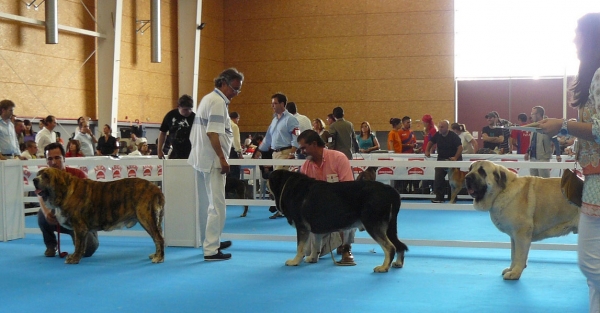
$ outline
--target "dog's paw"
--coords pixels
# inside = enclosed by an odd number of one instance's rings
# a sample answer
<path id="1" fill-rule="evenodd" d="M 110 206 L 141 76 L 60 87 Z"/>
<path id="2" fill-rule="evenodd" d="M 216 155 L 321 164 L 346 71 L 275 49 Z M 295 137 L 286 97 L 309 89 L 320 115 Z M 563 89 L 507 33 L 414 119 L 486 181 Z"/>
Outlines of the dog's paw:
<path id="1" fill-rule="evenodd" d="M 300 262 L 295 259 L 289 259 L 291 260 L 287 260 L 285 263 L 286 266 L 298 266 Z"/>
<path id="2" fill-rule="evenodd" d="M 374 268 L 374 272 L 379 273 L 384 273 L 388 272 L 389 268 L 389 266 L 388 266 L 380 265 L 382 266 L 378 266 Z"/>
<path id="3" fill-rule="evenodd" d="M 403 262 L 399 261 L 394 262 L 392 263 L 392 267 L 397 268 L 402 268 L 403 266 Z"/>
<path id="4" fill-rule="evenodd" d="M 510 266 L 509 268 L 505 268 L 502 272 L 502 276 L 503 275 L 506 273 L 511 271 L 511 270 Z"/>
<path id="5" fill-rule="evenodd" d="M 511 270 L 504 273 L 503 274 L 503 279 L 506 280 L 517 280 L 520 278 L 522 271 Z"/>
<path id="6" fill-rule="evenodd" d="M 65 261 L 65 264 L 78 264 L 80 260 L 80 258 L 76 258 L 73 254 L 69 254 L 71 255 L 68 255 Z"/>
<path id="7" fill-rule="evenodd" d="M 316 257 L 308 256 L 305 258 L 305 262 L 308 263 L 317 263 L 318 261 L 318 256 Z"/>
<path id="8" fill-rule="evenodd" d="M 163 263 L 164 261 L 164 256 L 159 256 L 154 253 L 155 254 L 150 254 L 149 257 L 152 261 L 152 263 Z"/>

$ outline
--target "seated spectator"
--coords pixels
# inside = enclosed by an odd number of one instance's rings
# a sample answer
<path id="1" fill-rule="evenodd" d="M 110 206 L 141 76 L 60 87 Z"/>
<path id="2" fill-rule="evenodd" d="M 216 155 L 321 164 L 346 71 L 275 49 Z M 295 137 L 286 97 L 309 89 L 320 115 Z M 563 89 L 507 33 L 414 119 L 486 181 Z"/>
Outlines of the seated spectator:
<path id="1" fill-rule="evenodd" d="M 137 137 L 137 135 L 133 133 L 131 133 L 131 135 L 128 147 L 127 148 L 129 152 L 132 152 L 138 149 L 140 143 L 147 143 L 147 139 L 142 137 Z"/>
<path id="2" fill-rule="evenodd" d="M 134 151 L 130 152 L 128 155 L 133 156 L 137 156 L 148 155 L 152 154 L 150 150 L 147 142 L 141 142 L 136 146 Z"/>
<path id="3" fill-rule="evenodd" d="M 38 148 L 37 145 L 34 140 L 27 140 L 25 144 L 25 149 L 21 154 L 21 159 L 24 160 L 37 159 Z"/>
<path id="4" fill-rule="evenodd" d="M 379 150 L 380 146 L 378 140 L 372 132 L 370 125 L 367 121 L 361 122 L 361 134 L 357 138 L 358 143 L 359 147 L 359 152 L 364 153 L 369 153 L 373 151 Z"/>
<path id="5" fill-rule="evenodd" d="M 103 128 L 103 135 L 98 139 L 98 143 L 96 147 L 96 155 L 100 156 L 101 155 L 107 156 L 114 155 L 118 155 L 119 147 L 117 139 L 111 135 L 112 129 L 108 124 L 105 124 Z"/>
<path id="6" fill-rule="evenodd" d="M 475 154 L 479 150 L 477 141 L 473 137 L 466 129 L 465 124 L 453 123 L 451 125 L 451 129 L 460 137 L 463 149 L 463 154 Z"/>
<path id="7" fill-rule="evenodd" d="M 84 155 L 81 150 L 81 145 L 79 141 L 78 140 L 70 139 L 68 145 L 68 150 L 65 155 L 65 157 L 84 157 Z"/>

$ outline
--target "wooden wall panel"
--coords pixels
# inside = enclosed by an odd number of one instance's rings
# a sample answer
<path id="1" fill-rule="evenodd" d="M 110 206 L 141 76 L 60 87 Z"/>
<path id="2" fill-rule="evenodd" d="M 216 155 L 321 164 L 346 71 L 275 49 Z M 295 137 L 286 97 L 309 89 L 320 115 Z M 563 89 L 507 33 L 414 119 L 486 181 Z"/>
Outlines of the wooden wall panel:
<path id="1" fill-rule="evenodd" d="M 356 125 L 367 119 L 375 130 L 389 130 L 389 117 L 412 116 L 415 121 L 427 113 L 454 119 L 454 87 L 453 2 L 449 0 L 428 1 L 388 0 L 319 1 L 315 0 L 301 0 L 279 1 L 258 0 L 254 1 L 226 0 L 224 4 L 224 29 L 225 65 L 236 67 L 246 75 L 243 93 L 233 101 L 243 117 L 239 125 L 242 131 L 265 131 L 271 119 L 272 111 L 268 105 L 271 94 L 280 90 L 298 104 L 300 112 L 311 118 L 323 118 L 336 106 L 342 106 L 346 112 L 346 117 Z"/>
<path id="2" fill-rule="evenodd" d="M 0 99 L 12 99 L 17 105 L 15 114 L 23 118 L 44 117 L 51 114 L 61 118 L 76 118 L 82 115 L 95 115 L 95 57 L 83 63 L 93 53 L 95 43 L 93 38 L 59 31 L 59 43 L 55 45 L 46 45 L 44 27 L 23 24 L 2 19 L 0 23 L 0 73 Z M 59 1 L 58 8 L 59 24 L 93 30 L 95 26 L 92 20 L 79 0 Z M 0 11 L 7 13 L 40 20 L 44 20 L 45 9 L 43 4 L 37 10 L 27 9 L 23 1 L 1 1 Z M 84 0 L 89 10 L 94 13 L 95 8 L 94 1 Z"/>
<path id="3" fill-rule="evenodd" d="M 207 24 L 201 32 L 201 38 L 199 70 L 198 95 L 199 97 L 198 102 L 205 95 L 214 89 L 214 83 L 213 79 L 217 77 L 226 67 L 225 62 L 225 50 L 223 21 L 224 17 L 223 4 L 223 0 L 202 0 L 202 21 Z"/>

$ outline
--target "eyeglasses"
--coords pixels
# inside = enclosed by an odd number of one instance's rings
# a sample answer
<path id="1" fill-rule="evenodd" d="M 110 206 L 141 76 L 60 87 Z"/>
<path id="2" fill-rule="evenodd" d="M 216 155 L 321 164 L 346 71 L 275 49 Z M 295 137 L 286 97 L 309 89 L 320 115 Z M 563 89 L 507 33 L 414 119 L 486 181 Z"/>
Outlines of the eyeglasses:
<path id="1" fill-rule="evenodd" d="M 233 88 L 229 82 L 226 82 L 227 86 L 229 86 L 234 92 L 234 93 L 238 94 L 241 93 L 241 86 L 237 89 Z"/>

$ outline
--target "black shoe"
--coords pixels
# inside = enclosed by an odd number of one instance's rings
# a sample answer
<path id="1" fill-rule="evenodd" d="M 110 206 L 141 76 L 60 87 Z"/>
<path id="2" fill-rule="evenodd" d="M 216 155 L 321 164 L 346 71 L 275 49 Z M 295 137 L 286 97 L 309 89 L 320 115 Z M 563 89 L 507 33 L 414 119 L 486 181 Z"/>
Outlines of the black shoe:
<path id="1" fill-rule="evenodd" d="M 269 219 L 276 219 L 280 217 L 284 217 L 284 215 L 282 213 L 278 212 L 275 213 L 275 214 L 269 217 Z"/>
<path id="2" fill-rule="evenodd" d="M 269 211 L 269 212 L 273 213 L 277 212 L 277 208 L 274 206 L 270 206 Z"/>
<path id="3" fill-rule="evenodd" d="M 230 241 L 222 241 L 224 242 L 220 242 L 219 250 L 224 250 L 228 248 L 232 245 L 232 242 Z"/>
<path id="4" fill-rule="evenodd" d="M 218 253 L 214 255 L 210 256 L 204 256 L 204 260 L 207 261 L 219 261 L 228 260 L 231 258 L 231 254 L 227 253 L 225 254 L 220 251 L 218 251 Z"/>
<path id="5" fill-rule="evenodd" d="M 434 199 L 432 199 L 431 202 L 434 203 L 444 203 L 444 200 Z"/>

